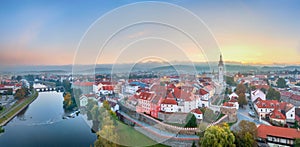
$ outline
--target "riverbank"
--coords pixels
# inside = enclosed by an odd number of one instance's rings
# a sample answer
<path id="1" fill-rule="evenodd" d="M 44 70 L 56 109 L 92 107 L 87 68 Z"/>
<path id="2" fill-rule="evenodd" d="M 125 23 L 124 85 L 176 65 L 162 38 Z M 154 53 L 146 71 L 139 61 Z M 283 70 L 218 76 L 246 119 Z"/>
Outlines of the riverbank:
<path id="1" fill-rule="evenodd" d="M 5 113 L 0 119 L 0 126 L 4 126 L 5 125 L 12 119 L 20 112 L 24 109 L 35 100 L 38 96 L 38 92 L 34 90 L 32 95 L 27 98 L 26 98 L 22 101 L 18 103 L 9 110 L 6 112 Z"/>

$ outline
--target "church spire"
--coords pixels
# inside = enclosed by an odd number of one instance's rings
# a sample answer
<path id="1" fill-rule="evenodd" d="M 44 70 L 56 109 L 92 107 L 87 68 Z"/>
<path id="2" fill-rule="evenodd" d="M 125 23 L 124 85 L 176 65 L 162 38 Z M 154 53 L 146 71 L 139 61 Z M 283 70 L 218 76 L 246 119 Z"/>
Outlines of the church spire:
<path id="1" fill-rule="evenodd" d="M 219 65 L 217 66 L 223 66 L 224 65 L 223 62 L 222 58 L 222 54 L 220 54 L 220 56 Z"/>

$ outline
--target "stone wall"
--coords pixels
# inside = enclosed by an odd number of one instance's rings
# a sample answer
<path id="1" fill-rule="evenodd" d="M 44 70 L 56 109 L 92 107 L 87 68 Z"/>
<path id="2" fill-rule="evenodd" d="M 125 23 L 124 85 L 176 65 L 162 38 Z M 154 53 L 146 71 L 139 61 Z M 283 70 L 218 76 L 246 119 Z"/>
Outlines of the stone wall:
<path id="1" fill-rule="evenodd" d="M 222 114 L 228 115 L 228 116 L 225 121 L 229 123 L 234 122 L 238 121 L 237 120 L 237 109 L 233 107 L 221 107 L 220 110 Z"/>

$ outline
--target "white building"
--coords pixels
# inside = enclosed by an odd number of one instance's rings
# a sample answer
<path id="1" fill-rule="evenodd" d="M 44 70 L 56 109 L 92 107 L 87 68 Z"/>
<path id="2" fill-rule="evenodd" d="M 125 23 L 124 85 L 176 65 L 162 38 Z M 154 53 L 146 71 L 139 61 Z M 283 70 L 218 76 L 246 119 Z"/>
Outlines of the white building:
<path id="1" fill-rule="evenodd" d="M 222 55 L 220 55 L 220 58 L 218 66 L 218 82 L 221 84 L 225 83 L 224 82 L 224 64 L 222 60 Z"/>
<path id="2" fill-rule="evenodd" d="M 261 90 L 257 89 L 253 91 L 251 91 L 251 101 L 253 102 L 258 98 L 263 99 L 261 100 L 266 100 L 266 96 Z"/>
<path id="3" fill-rule="evenodd" d="M 166 112 L 178 112 L 178 108 L 176 100 L 172 98 L 167 98 L 163 100 L 161 104 L 161 111 Z"/>
<path id="4" fill-rule="evenodd" d="M 194 109 L 191 111 L 192 115 L 193 113 L 196 118 L 197 119 L 202 120 L 203 119 L 203 115 L 200 109 Z"/>
<path id="5" fill-rule="evenodd" d="M 199 98 L 197 100 L 197 107 L 208 107 L 208 104 L 210 96 L 209 92 L 205 91 L 207 90 L 201 89 L 199 91 Z"/>

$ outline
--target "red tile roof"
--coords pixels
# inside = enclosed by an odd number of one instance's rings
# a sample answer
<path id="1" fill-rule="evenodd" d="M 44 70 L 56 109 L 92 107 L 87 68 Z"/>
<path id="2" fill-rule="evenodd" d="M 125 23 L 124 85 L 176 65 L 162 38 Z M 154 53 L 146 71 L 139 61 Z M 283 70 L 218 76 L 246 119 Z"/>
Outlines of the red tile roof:
<path id="1" fill-rule="evenodd" d="M 292 97 L 291 98 L 295 100 L 300 101 L 300 95 L 294 95 L 296 94 L 292 95 Z"/>
<path id="2" fill-rule="evenodd" d="M 286 91 L 282 91 L 280 92 L 281 96 L 290 97 L 294 94 L 293 93 Z"/>
<path id="3" fill-rule="evenodd" d="M 238 102 L 236 98 L 233 98 L 228 101 L 230 102 Z"/>
<path id="4" fill-rule="evenodd" d="M 202 114 L 201 110 L 196 108 L 197 109 L 194 109 L 190 112 L 198 114 Z"/>
<path id="5" fill-rule="evenodd" d="M 187 92 L 177 88 L 174 88 L 174 92 L 173 92 L 176 98 L 183 99 L 187 101 L 191 101 L 192 96 L 191 98 L 191 92 Z"/>
<path id="6" fill-rule="evenodd" d="M 233 107 L 234 105 L 234 104 L 226 102 L 222 104 L 224 105 L 222 106 Z"/>
<path id="7" fill-rule="evenodd" d="M 94 83 L 92 82 L 74 82 L 73 84 L 76 86 L 93 86 Z"/>
<path id="8" fill-rule="evenodd" d="M 271 108 L 275 109 L 284 110 L 286 112 L 288 112 L 292 107 L 293 109 L 294 105 L 290 103 L 284 102 L 279 102 L 276 100 L 262 100 L 259 98 L 258 98 L 255 103 L 255 105 L 259 108 Z"/>
<path id="9" fill-rule="evenodd" d="M 104 90 L 106 90 L 110 91 L 114 90 L 114 86 L 112 85 L 105 85 L 101 88 Z"/>
<path id="10" fill-rule="evenodd" d="M 142 92 L 138 95 L 137 96 L 139 99 L 148 100 L 150 101 L 154 95 L 154 93 L 146 92 Z"/>
<path id="11" fill-rule="evenodd" d="M 273 126 L 261 125 L 257 128 L 258 137 L 266 139 L 268 135 L 271 136 L 281 137 L 286 138 L 294 139 L 296 138 L 300 138 L 300 131 L 296 130 L 298 129 L 286 128 Z"/>
<path id="12" fill-rule="evenodd" d="M 175 99 L 171 98 L 165 98 L 164 100 L 163 98 L 162 104 L 168 104 L 177 105 L 177 103 Z"/>
<path id="13" fill-rule="evenodd" d="M 205 95 L 209 93 L 205 90 L 201 88 L 199 91 L 200 96 L 201 95 Z"/>
<path id="14" fill-rule="evenodd" d="M 281 106 L 280 105 L 280 103 L 276 100 L 264 100 L 258 99 L 256 103 L 254 104 L 259 108 L 273 108 Z"/>
<path id="15" fill-rule="evenodd" d="M 276 110 L 273 110 L 273 112 L 271 112 L 269 117 L 273 119 L 278 119 L 285 120 L 286 119 L 285 115 L 281 113 L 278 109 L 274 109 Z"/>

